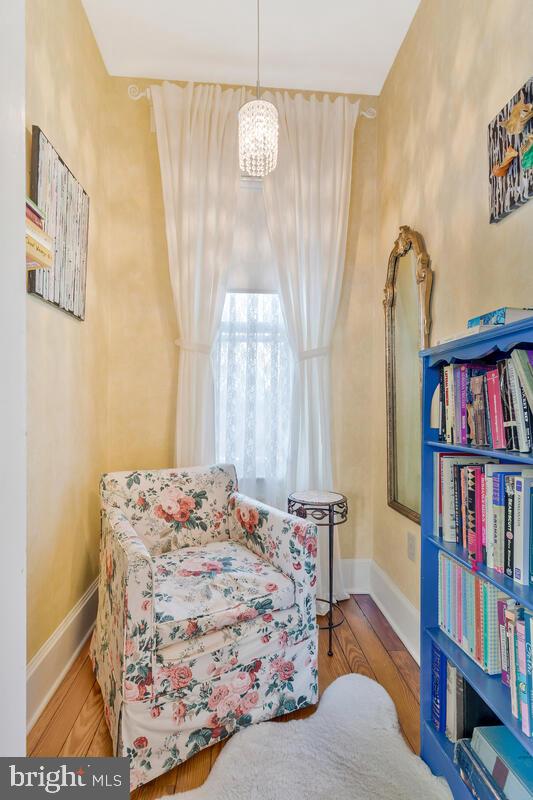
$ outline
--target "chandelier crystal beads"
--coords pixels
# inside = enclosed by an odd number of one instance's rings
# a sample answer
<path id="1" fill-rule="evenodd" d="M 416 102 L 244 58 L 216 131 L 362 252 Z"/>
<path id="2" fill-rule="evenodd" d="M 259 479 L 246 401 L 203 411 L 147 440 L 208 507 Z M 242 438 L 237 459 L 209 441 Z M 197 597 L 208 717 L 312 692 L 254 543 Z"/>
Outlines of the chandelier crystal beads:
<path id="1" fill-rule="evenodd" d="M 269 101 L 258 99 L 244 103 L 239 112 L 239 158 L 241 171 L 249 176 L 258 177 L 264 177 L 275 169 L 277 163 L 278 145 L 278 113 L 276 107 Z"/>

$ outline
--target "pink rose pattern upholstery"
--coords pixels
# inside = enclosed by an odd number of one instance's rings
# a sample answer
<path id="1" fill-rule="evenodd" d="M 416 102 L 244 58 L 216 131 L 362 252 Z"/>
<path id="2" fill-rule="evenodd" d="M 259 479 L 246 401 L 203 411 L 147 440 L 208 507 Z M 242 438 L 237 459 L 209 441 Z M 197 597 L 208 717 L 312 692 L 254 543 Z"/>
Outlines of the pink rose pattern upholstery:
<path id="1" fill-rule="evenodd" d="M 236 542 L 223 541 L 205 546 L 182 548 L 154 559 L 154 588 L 156 628 L 160 645 L 170 644 L 177 639 L 185 639 L 251 619 L 266 613 L 290 607 L 295 601 L 293 581 L 264 559 L 258 557 L 245 546 Z"/>
<path id="2" fill-rule="evenodd" d="M 129 756 L 132 790 L 172 768 L 203 748 L 252 723 L 271 718 L 317 702 L 317 632 L 315 616 L 315 566 L 317 546 L 317 527 L 238 494 L 234 467 L 219 464 L 208 468 L 105 474 L 101 481 L 102 515 L 98 619 L 91 643 L 91 656 L 104 700 L 105 714 L 116 754 Z"/>

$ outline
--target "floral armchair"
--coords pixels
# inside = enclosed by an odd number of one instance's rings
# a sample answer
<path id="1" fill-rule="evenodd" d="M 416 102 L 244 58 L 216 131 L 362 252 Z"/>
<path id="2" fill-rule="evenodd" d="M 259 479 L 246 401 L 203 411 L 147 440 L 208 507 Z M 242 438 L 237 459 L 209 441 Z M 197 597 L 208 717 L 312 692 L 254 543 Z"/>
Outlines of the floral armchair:
<path id="1" fill-rule="evenodd" d="M 90 652 L 105 704 L 105 714 L 116 754 L 129 756 L 132 789 L 164 773 L 205 747 L 250 724 L 290 712 L 317 702 L 317 632 L 315 616 L 315 566 L 317 547 L 317 527 L 238 494 L 235 469 L 227 464 L 187 469 L 105 474 L 101 481 L 102 525 L 98 616 Z"/>

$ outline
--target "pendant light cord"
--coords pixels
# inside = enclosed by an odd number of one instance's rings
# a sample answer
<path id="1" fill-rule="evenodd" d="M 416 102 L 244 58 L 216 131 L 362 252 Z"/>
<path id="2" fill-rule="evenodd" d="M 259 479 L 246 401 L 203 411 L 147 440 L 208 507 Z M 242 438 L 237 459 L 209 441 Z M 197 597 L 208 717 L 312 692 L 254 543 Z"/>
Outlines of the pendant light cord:
<path id="1" fill-rule="evenodd" d="M 259 101 L 260 95 L 260 0 L 257 0 L 257 79 L 256 90 L 257 98 Z"/>

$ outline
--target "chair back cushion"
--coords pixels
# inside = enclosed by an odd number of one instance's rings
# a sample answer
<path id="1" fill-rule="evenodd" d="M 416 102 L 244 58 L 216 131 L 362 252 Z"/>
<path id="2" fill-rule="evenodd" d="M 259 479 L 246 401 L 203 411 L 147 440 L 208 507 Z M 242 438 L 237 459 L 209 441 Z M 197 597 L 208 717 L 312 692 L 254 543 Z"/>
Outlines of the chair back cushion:
<path id="1" fill-rule="evenodd" d="M 100 491 L 103 509 L 120 508 L 143 541 L 153 557 L 186 546 L 202 545 L 211 542 L 229 539 L 228 498 L 236 489 L 238 483 L 233 465 L 212 465 L 214 466 L 160 470 L 106 473 L 101 477 Z"/>

